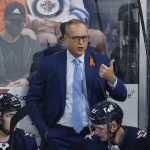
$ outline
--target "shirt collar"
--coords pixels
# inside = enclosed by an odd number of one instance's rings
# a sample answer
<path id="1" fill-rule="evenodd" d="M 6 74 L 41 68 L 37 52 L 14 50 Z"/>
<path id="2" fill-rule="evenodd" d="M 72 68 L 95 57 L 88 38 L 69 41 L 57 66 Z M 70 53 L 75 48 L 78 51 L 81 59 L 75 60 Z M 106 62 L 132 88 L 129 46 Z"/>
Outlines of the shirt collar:
<path id="1" fill-rule="evenodd" d="M 69 51 L 67 48 L 67 63 L 71 63 L 75 58 Z M 84 55 L 86 54 L 84 54 L 79 57 L 78 58 L 84 65 Z"/>

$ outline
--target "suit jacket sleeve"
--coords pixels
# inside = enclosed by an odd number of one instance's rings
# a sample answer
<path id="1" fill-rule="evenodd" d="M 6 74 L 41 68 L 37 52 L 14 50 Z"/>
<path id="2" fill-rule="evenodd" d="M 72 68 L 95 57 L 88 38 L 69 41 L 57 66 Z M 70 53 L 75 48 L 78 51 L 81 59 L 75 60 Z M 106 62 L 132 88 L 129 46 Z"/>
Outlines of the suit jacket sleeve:
<path id="1" fill-rule="evenodd" d="M 35 111 L 32 113 L 30 115 L 31 118 L 33 123 L 35 123 L 36 126 L 41 135 L 44 135 L 46 131 L 48 131 L 49 128 L 48 127 L 43 116 L 42 115 L 41 108 L 39 104 L 42 102 L 40 102 L 44 92 L 45 86 L 45 78 L 46 68 L 45 61 L 43 60 L 39 69 L 35 77 L 31 83 L 31 85 L 28 92 L 26 102 L 26 104 L 34 103 L 36 106 L 37 108 L 35 113 Z"/>
<path id="2" fill-rule="evenodd" d="M 105 90 L 109 92 L 109 96 L 114 99 L 118 101 L 122 101 L 126 100 L 127 96 L 127 90 L 123 82 L 124 81 L 121 81 L 118 77 L 117 80 L 118 78 L 117 85 L 114 87 L 110 86 L 107 81 L 101 78 L 99 74 L 99 68 L 101 64 L 106 64 L 104 65 L 109 66 L 109 60 L 107 56 L 105 55 L 97 54 L 95 58 L 96 63 L 98 64 L 97 71 L 97 79 L 99 86 L 99 90 L 103 90 L 101 91 L 105 92 Z"/>

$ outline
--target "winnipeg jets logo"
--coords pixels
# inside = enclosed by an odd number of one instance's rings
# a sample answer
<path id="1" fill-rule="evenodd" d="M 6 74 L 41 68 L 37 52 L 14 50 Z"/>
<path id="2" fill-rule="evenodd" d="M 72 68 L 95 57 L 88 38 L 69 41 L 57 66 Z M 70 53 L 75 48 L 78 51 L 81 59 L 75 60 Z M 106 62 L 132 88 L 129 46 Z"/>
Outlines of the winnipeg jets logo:
<path id="1" fill-rule="evenodd" d="M 48 17 L 52 15 L 56 14 L 61 11 L 63 10 L 62 5 L 62 0 L 35 0 L 33 4 L 32 3 L 33 11 L 34 11 L 36 16 L 43 17 Z"/>
<path id="2" fill-rule="evenodd" d="M 55 8 L 56 4 L 57 3 L 53 3 L 50 1 L 45 1 L 45 2 L 40 4 L 40 7 L 43 8 L 44 11 L 48 13 L 51 12 L 53 12 L 51 11 Z"/>
<path id="3" fill-rule="evenodd" d="M 9 147 L 9 144 L 7 143 L 0 143 L 0 149 L 5 150 Z"/>
<path id="4" fill-rule="evenodd" d="M 146 137 L 147 134 L 148 133 L 142 130 L 139 130 L 137 134 L 137 139 L 142 137 Z"/>

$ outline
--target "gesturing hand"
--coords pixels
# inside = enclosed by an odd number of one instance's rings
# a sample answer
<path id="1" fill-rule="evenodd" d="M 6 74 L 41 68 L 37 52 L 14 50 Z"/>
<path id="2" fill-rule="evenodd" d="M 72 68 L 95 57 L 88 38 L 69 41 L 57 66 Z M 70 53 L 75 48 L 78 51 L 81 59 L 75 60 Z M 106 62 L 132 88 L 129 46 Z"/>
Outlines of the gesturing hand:
<path id="1" fill-rule="evenodd" d="M 113 64 L 115 60 L 114 59 L 110 61 L 110 65 L 108 68 L 107 66 L 103 64 L 100 66 L 99 73 L 101 77 L 105 79 L 111 84 L 112 84 L 116 81 L 116 77 L 114 73 L 114 71 Z"/>

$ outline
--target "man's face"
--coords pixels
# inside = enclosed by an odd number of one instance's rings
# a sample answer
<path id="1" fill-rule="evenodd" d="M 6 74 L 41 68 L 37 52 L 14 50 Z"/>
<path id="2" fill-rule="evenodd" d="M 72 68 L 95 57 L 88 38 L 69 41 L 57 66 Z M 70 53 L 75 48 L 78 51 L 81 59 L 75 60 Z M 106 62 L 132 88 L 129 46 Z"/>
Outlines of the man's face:
<path id="1" fill-rule="evenodd" d="M 17 111 L 10 111 L 12 112 L 7 112 L 3 113 L 2 119 L 3 127 L 8 130 L 10 130 L 10 123 L 11 119 L 16 112 Z"/>
<path id="2" fill-rule="evenodd" d="M 97 135 L 100 139 L 102 142 L 106 142 L 108 140 L 107 129 L 107 124 L 103 124 L 101 125 L 94 125 L 95 129 L 95 135 Z"/>
<path id="3" fill-rule="evenodd" d="M 76 57 L 80 57 L 85 51 L 87 47 L 89 39 L 88 30 L 86 26 L 82 24 L 73 24 L 69 27 L 69 31 L 68 34 L 65 35 L 64 38 L 67 44 L 68 48 L 68 49 L 73 56 Z"/>
<path id="4" fill-rule="evenodd" d="M 20 34 L 22 30 L 24 27 L 24 22 L 21 20 L 15 19 L 17 20 L 6 20 L 5 23 L 5 28 L 7 32 L 10 36 L 15 37 L 20 36 Z"/>

